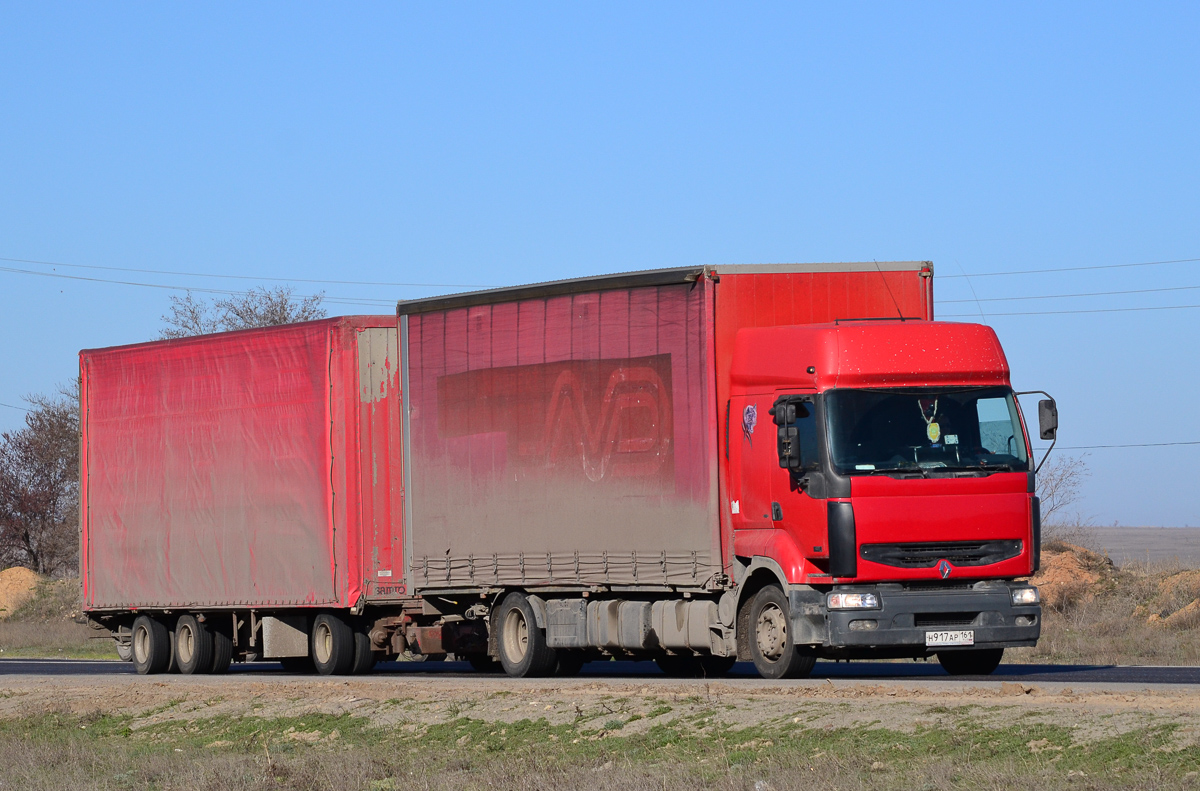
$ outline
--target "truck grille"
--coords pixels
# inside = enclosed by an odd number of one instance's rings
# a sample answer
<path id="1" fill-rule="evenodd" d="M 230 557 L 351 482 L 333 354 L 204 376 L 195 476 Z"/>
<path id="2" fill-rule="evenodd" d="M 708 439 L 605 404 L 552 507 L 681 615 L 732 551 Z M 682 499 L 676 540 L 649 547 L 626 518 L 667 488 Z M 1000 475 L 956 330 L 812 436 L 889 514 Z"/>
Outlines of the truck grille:
<path id="1" fill-rule="evenodd" d="M 915 627 L 936 627 L 963 626 L 972 624 L 978 615 L 978 612 L 946 612 L 942 613 L 915 613 Z"/>
<path id="2" fill-rule="evenodd" d="M 944 559 L 954 566 L 979 566 L 992 564 L 1019 556 L 1022 550 L 1022 542 L 1018 540 L 995 540 L 983 542 L 945 542 L 882 544 L 866 544 L 861 547 L 860 554 L 863 559 L 884 565 L 907 568 L 927 568 L 935 566 L 939 561 Z"/>

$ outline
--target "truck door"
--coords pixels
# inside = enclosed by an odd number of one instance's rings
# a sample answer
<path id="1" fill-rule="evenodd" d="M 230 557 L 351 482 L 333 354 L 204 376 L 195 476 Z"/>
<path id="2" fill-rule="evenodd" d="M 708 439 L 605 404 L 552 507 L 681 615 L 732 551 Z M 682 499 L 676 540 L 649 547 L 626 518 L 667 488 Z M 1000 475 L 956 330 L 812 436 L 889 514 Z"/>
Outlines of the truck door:
<path id="1" fill-rule="evenodd" d="M 771 479 L 786 472 L 779 469 L 776 453 L 775 428 L 768 413 L 774 394 L 766 393 L 760 395 L 734 396 L 730 403 L 730 425 L 727 443 L 730 455 L 730 503 L 731 523 L 735 530 L 758 529 L 770 529 L 775 526 L 771 516 Z"/>
<path id="2" fill-rule="evenodd" d="M 826 501 L 810 497 L 799 484 L 805 472 L 819 468 L 819 452 L 816 410 L 811 393 L 781 392 L 773 399 L 772 406 L 778 410 L 781 405 L 791 405 L 794 409 L 794 421 L 785 426 L 794 430 L 792 452 L 799 455 L 799 467 L 788 469 L 780 463 L 780 430 L 786 428 L 777 424 L 774 415 L 768 425 L 773 434 L 776 466 L 770 480 L 774 527 L 789 531 L 803 556 L 811 558 L 828 558 Z"/>
<path id="3" fill-rule="evenodd" d="M 360 389 L 359 446 L 360 450 L 359 469 L 364 548 L 364 577 L 366 595 L 370 600 L 402 597 L 406 592 L 403 563 L 402 428 L 397 330 L 392 327 L 366 327 L 358 330 L 358 352 Z"/>

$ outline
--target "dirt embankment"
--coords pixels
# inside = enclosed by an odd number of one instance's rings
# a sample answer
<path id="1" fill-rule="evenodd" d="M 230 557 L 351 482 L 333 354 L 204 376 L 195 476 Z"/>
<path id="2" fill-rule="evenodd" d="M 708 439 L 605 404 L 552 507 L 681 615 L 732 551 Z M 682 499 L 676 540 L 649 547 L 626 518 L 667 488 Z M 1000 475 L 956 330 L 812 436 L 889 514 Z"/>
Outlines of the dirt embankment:
<path id="1" fill-rule="evenodd" d="M 36 572 L 22 567 L 13 567 L 0 572 L 0 619 L 7 619 L 11 616 L 34 597 L 39 583 L 43 579 Z"/>

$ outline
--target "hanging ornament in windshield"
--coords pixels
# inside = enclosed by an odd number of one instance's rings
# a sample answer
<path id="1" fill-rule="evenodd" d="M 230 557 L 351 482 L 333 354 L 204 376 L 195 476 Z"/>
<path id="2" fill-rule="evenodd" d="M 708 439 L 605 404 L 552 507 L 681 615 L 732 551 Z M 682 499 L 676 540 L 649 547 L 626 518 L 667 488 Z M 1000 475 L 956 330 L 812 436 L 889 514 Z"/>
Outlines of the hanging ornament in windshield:
<path id="1" fill-rule="evenodd" d="M 931 443 L 937 443 L 941 436 L 941 430 L 939 424 L 933 419 L 937 416 L 938 397 L 918 397 L 918 404 L 921 415 L 927 426 L 926 434 Z"/>

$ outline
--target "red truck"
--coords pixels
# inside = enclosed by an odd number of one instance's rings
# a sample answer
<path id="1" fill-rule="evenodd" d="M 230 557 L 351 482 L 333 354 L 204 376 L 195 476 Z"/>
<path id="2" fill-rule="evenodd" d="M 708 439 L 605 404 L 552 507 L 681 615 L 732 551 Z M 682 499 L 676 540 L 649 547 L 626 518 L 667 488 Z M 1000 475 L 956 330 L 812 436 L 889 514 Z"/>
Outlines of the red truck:
<path id="1" fill-rule="evenodd" d="M 290 670 L 338 674 L 367 672 L 379 659 L 456 657 L 519 677 L 575 673 L 588 660 L 651 657 L 669 675 L 718 675 L 746 659 L 766 678 L 803 677 L 817 658 L 936 657 L 949 673 L 991 673 L 1006 647 L 1035 645 L 1041 616 L 1037 589 L 1021 581 L 1038 567 L 1040 531 L 1032 452 L 1003 351 L 990 327 L 933 321 L 932 266 L 925 262 L 694 267 L 622 274 L 400 302 L 396 316 L 350 317 L 82 352 L 82 573 L 87 616 L 112 634 L 140 672 L 222 673 L 232 661 L 277 660 Z M 1041 436 L 1053 439 L 1058 421 L 1052 399 L 1039 405 Z"/>

